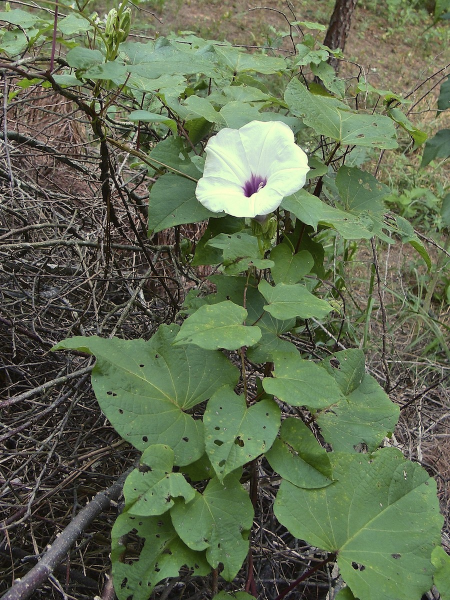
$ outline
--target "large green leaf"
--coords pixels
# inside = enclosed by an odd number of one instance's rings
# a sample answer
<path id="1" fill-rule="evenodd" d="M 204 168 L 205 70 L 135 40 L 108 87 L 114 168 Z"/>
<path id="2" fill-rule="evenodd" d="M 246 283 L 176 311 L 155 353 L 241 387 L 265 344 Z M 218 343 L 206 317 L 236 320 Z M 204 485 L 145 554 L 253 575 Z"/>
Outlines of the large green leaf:
<path id="1" fill-rule="evenodd" d="M 291 212 L 303 223 L 312 226 L 315 230 L 319 224 L 328 226 L 334 228 L 345 239 L 371 239 L 374 235 L 373 229 L 373 224 L 362 221 L 359 216 L 334 208 L 326 204 L 315 196 L 302 189 L 294 194 L 284 199 L 281 205 L 283 209 Z"/>
<path id="2" fill-rule="evenodd" d="M 252 280 L 247 281 L 247 277 L 233 277 L 213 276 L 209 278 L 217 287 L 217 295 L 207 297 L 210 301 L 219 302 L 228 299 L 241 306 L 245 305 L 248 315 L 247 323 L 256 325 L 261 329 L 262 335 L 257 344 L 248 349 L 248 358 L 258 363 L 272 361 L 273 353 L 277 351 L 288 352 L 296 352 L 295 346 L 286 340 L 280 339 L 280 335 L 292 329 L 295 324 L 295 319 L 277 319 L 264 310 L 265 300 L 256 287 L 256 282 Z"/>
<path id="3" fill-rule="evenodd" d="M 302 359 L 298 353 L 280 353 L 275 355 L 275 365 L 274 378 L 263 378 L 263 387 L 266 392 L 275 396 L 282 401 L 295 406 L 306 406 L 312 409 L 324 408 L 338 402 L 342 396 L 341 390 L 332 376 L 327 373 L 323 368 L 309 360 Z"/>
<path id="4" fill-rule="evenodd" d="M 203 576 L 209 573 L 210 567 L 206 560 L 204 552 L 197 552 L 191 549 L 182 542 L 174 529 L 168 514 L 152 517 L 140 517 L 131 515 L 125 512 L 118 517 L 112 529 L 111 536 L 112 550 L 111 554 L 113 579 L 116 593 L 119 600 L 148 600 L 155 586 L 161 581 L 169 577 L 177 577 L 182 566 L 192 569 L 193 575 Z M 134 560 L 125 560 L 126 554 L 126 547 L 123 541 L 134 534 L 138 535 L 138 541 L 143 543 L 139 558 L 135 560 L 135 551 L 132 545 L 130 556 Z"/>
<path id="5" fill-rule="evenodd" d="M 442 84 L 440 89 L 440 93 L 438 101 L 438 115 L 442 111 L 448 110 L 450 107 L 450 74 Z"/>
<path id="6" fill-rule="evenodd" d="M 222 250 L 222 259 L 225 273 L 229 275 L 234 275 L 247 270 L 250 266 L 254 266 L 259 269 L 271 268 L 274 264 L 273 261 L 264 259 L 264 254 L 256 237 L 245 232 L 238 232 L 233 234 L 228 234 L 222 233 L 208 241 L 206 245 Z"/>
<path id="7" fill-rule="evenodd" d="M 217 67 L 210 61 L 206 59 L 197 51 L 193 50 L 185 43 L 182 47 L 161 37 L 156 43 L 150 42 L 146 44 L 130 42 L 121 45 L 121 50 L 127 57 L 131 64 L 127 67 L 129 72 L 150 79 L 154 79 L 159 77 L 168 73 L 172 75 L 185 75 L 201 73 L 213 78 L 217 73 Z"/>
<path id="8" fill-rule="evenodd" d="M 149 219 L 148 223 L 149 235 L 180 224 L 193 223 L 199 222 L 207 219 L 212 216 L 217 216 L 202 205 L 197 199 L 195 195 L 196 183 L 180 176 L 168 173 L 160 177 L 152 187 L 149 200 Z"/>
<path id="9" fill-rule="evenodd" d="M 327 452 L 320 445 L 309 428 L 299 418 L 288 418 L 283 421 L 280 432 L 280 438 L 275 441 L 271 449 L 266 453 L 266 457 L 273 469 L 280 475 L 298 487 L 313 488 L 318 488 L 326 486 L 332 482 L 331 466 Z"/>
<path id="10" fill-rule="evenodd" d="M 281 121 L 290 126 L 293 130 L 297 131 L 301 125 L 301 121 L 297 118 L 291 116 L 287 116 L 280 113 L 268 112 L 260 112 L 261 105 L 254 106 L 242 101 L 230 101 L 221 108 L 220 113 L 223 117 L 228 127 L 237 129 L 254 120 L 265 121 Z"/>
<path id="11" fill-rule="evenodd" d="M 177 126 L 175 121 L 166 115 L 162 114 L 154 113 L 144 110 L 135 110 L 128 114 L 128 119 L 133 122 L 161 123 L 165 124 L 176 136 L 177 130 Z"/>
<path id="12" fill-rule="evenodd" d="M 194 500 L 187 504 L 182 501 L 176 501 L 174 506 L 171 510 L 172 522 L 179 536 L 191 549 L 199 551 L 206 549 L 206 556 L 210 565 L 216 569 L 219 563 L 223 564 L 222 576 L 229 582 L 235 577 L 248 553 L 249 544 L 247 538 L 247 532 L 251 529 L 253 518 L 253 507 L 247 492 L 243 488 L 239 481 L 241 474 L 240 470 L 232 473 L 221 483 L 215 478 L 210 481 L 202 495 L 197 491 Z"/>
<path id="13" fill-rule="evenodd" d="M 177 174 L 184 174 L 195 180 L 199 178 L 199 173 L 196 167 L 192 162 L 185 147 L 181 138 L 170 136 L 158 143 L 152 150 L 149 155 L 149 159 L 155 161 L 155 166 L 157 170 L 165 167 Z"/>
<path id="14" fill-rule="evenodd" d="M 115 60 L 100 64 L 95 64 L 89 67 L 83 75 L 84 78 L 95 80 L 111 80 L 118 85 L 122 85 L 126 81 L 128 76 L 125 64 L 121 63 L 119 60 Z"/>
<path id="15" fill-rule="evenodd" d="M 287 66 L 285 59 L 281 57 L 270 57 L 264 54 L 251 53 L 242 51 L 241 49 L 232 46 L 216 45 L 214 47 L 216 53 L 221 59 L 222 64 L 226 65 L 229 70 L 233 72 L 234 76 L 240 73 L 248 71 L 253 71 L 265 74 L 272 74 L 286 70 Z"/>
<path id="16" fill-rule="evenodd" d="M 323 363 L 327 371 L 334 377 L 342 392 L 343 396 L 338 402 L 319 414 L 317 420 L 325 440 L 333 446 L 333 450 L 338 451 L 352 452 L 363 445 L 370 451 L 375 450 L 386 436 L 393 431 L 399 416 L 399 407 L 392 402 L 374 378 L 365 372 L 365 366 L 364 353 L 356 348 L 336 353 L 335 357 L 327 360 Z"/>
<path id="17" fill-rule="evenodd" d="M 221 249 L 212 247 L 208 243 L 211 239 L 222 233 L 235 233 L 244 229 L 245 225 L 244 219 L 234 217 L 230 215 L 226 215 L 222 218 L 210 218 L 208 226 L 199 242 L 198 242 L 192 264 L 195 266 L 220 264 L 223 260 L 223 253 Z"/>
<path id="18" fill-rule="evenodd" d="M 397 143 L 395 139 L 395 129 L 392 120 L 385 116 L 364 114 L 352 111 L 344 104 L 332 98 L 311 94 L 304 85 L 294 78 L 288 85 L 285 92 L 285 100 L 294 115 L 302 117 L 306 125 L 310 126 L 320 135 L 332 138 L 344 145 L 355 145 L 388 149 L 397 148 Z"/>
<path id="19" fill-rule="evenodd" d="M 203 348 L 211 350 L 222 348 L 229 350 L 235 350 L 243 346 L 253 346 L 261 337 L 260 327 L 243 325 L 248 313 L 244 308 L 227 300 L 217 304 L 201 306 L 198 310 L 184 321 L 175 340 L 175 344 L 195 344 Z"/>
<path id="20" fill-rule="evenodd" d="M 205 445 L 208 456 L 220 481 L 230 473 L 236 469 L 251 461 L 270 448 L 276 437 L 280 426 L 280 409 L 274 401 L 269 399 L 263 399 L 247 409 L 245 398 L 235 394 L 232 388 L 224 387 L 217 391 L 209 401 L 204 417 L 205 433 Z"/>
<path id="21" fill-rule="evenodd" d="M 262 280 L 258 287 L 259 290 L 269 304 L 264 306 L 264 310 L 268 312 L 277 319 L 286 319 L 298 317 L 305 319 L 315 317 L 320 319 L 326 316 L 333 308 L 325 301 L 315 296 L 302 284 L 288 284 L 282 283 L 272 286 L 265 280 Z"/>
<path id="22" fill-rule="evenodd" d="M 314 259 L 308 251 L 304 250 L 294 254 L 289 245 L 285 243 L 277 245 L 271 252 L 270 255 L 271 260 L 274 261 L 274 265 L 271 269 L 271 273 L 275 283 L 294 284 L 300 281 L 306 275 L 310 272 L 314 265 Z"/>
<path id="23" fill-rule="evenodd" d="M 405 460 L 401 452 L 392 448 L 386 448 L 370 454 L 329 453 L 336 481 L 328 487 L 312 490 L 297 487 L 287 481 L 282 482 L 275 504 L 275 513 L 280 522 L 295 536 L 318 548 L 338 554 L 337 560 L 342 576 L 356 597 L 366 600 L 409 600 L 420 597 L 431 588 L 433 568 L 430 557 L 433 549 L 440 541 L 440 530 L 443 522 L 436 494 L 436 484 L 419 465 Z"/>
<path id="24" fill-rule="evenodd" d="M 81 15 L 76 13 L 71 13 L 62 19 L 59 19 L 57 24 L 58 30 L 65 35 L 71 36 L 75 34 L 80 33 L 86 34 L 87 31 L 91 31 L 93 27 L 87 19 Z"/>
<path id="25" fill-rule="evenodd" d="M 434 137 L 427 140 L 422 157 L 421 167 L 425 167 L 433 160 L 437 158 L 441 158 L 445 159 L 450 157 L 450 129 L 443 129 L 438 131 Z"/>
<path id="26" fill-rule="evenodd" d="M 28 11 L 25 11 L 21 9 L 12 9 L 14 10 L 4 11 L 0 12 L 0 20 L 14 25 L 18 25 L 24 29 L 29 29 L 35 26 L 39 20 L 43 20 L 39 16 Z"/>
<path id="27" fill-rule="evenodd" d="M 186 503 L 194 498 L 194 490 L 187 482 L 181 473 L 172 473 L 174 454 L 172 449 L 166 445 L 159 444 L 151 446 L 145 450 L 140 459 L 140 467 L 132 471 L 125 481 L 123 492 L 125 497 L 125 509 L 129 514 L 141 516 L 153 516 L 162 514 L 170 509 L 174 505 L 173 497 L 183 497 Z"/>
<path id="28" fill-rule="evenodd" d="M 344 210 L 356 214 L 367 213 L 378 219 L 382 218 L 386 210 L 382 200 L 390 191 L 389 187 L 379 181 L 370 174 L 355 167 L 342 166 L 338 171 L 335 182 L 339 192 L 340 198 L 343 203 Z"/>
<path id="29" fill-rule="evenodd" d="M 95 65 L 98 65 L 103 63 L 105 59 L 100 51 L 82 47 L 78 46 L 69 51 L 66 56 L 67 63 L 72 67 L 78 69 L 86 69 Z"/>
<path id="30" fill-rule="evenodd" d="M 202 117 L 208 121 L 220 125 L 225 125 L 225 120 L 221 114 L 216 110 L 208 99 L 193 95 L 187 98 L 184 104 L 189 110 L 188 120 L 195 118 Z"/>
<path id="31" fill-rule="evenodd" d="M 436 570 L 434 574 L 434 582 L 440 594 L 440 600 L 450 600 L 450 557 L 441 546 L 437 546 L 432 553 L 432 562 Z"/>
<path id="32" fill-rule="evenodd" d="M 195 195 L 195 189 L 200 173 L 189 157 L 181 139 L 170 137 L 156 145 L 149 155 L 149 159 L 155 161 L 155 169 L 166 168 L 173 172 L 161 176 L 151 188 L 149 203 L 149 235 L 167 228 L 181 224 L 198 222 L 218 215 L 206 209 L 197 199 Z"/>
<path id="33" fill-rule="evenodd" d="M 219 352 L 206 351 L 195 346 L 175 347 L 171 344 L 180 328 L 175 325 L 168 326 L 162 325 L 149 342 L 141 340 L 104 339 L 96 337 L 75 337 L 59 343 L 54 349 L 78 349 L 96 356 L 97 361 L 92 373 L 92 385 L 101 408 L 119 434 L 141 451 L 154 444 L 167 444 L 175 451 L 175 463 L 179 465 L 188 464 L 199 458 L 204 452 L 203 428 L 201 421 L 196 421 L 185 411 L 212 396 L 216 390 L 225 385 L 236 385 L 239 371 Z"/>

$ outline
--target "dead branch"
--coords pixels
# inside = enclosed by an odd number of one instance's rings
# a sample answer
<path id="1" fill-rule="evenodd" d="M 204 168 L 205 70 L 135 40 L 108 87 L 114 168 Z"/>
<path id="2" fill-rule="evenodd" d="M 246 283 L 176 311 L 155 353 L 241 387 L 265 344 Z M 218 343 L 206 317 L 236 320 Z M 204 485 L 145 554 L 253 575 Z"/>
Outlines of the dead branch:
<path id="1" fill-rule="evenodd" d="M 26 600 L 49 578 L 57 566 L 63 561 L 71 547 L 79 536 L 94 520 L 100 513 L 109 507 L 112 501 L 116 501 L 120 496 L 124 482 L 131 469 L 125 473 L 111 486 L 106 490 L 99 493 L 77 515 L 49 548 L 40 561 L 22 578 L 17 580 L 11 588 L 2 596 L 2 600 Z"/>

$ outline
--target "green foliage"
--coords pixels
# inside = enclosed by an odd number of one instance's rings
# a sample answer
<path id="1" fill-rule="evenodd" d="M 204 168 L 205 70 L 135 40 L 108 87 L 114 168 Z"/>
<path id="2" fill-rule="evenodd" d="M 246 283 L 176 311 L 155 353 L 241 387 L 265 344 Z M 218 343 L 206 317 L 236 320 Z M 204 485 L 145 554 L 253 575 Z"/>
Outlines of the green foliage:
<path id="1" fill-rule="evenodd" d="M 450 597 L 450 556 L 446 554 L 442 547 L 438 546 L 432 552 L 431 560 L 436 570 L 434 574 L 434 582 L 440 593 L 441 600 L 448 600 Z"/>
<path id="2" fill-rule="evenodd" d="M 434 160 L 438 158 L 446 159 L 450 157 L 450 129 L 442 129 L 437 132 L 433 138 L 427 140 L 424 150 L 422 160 L 421 167 L 424 167 L 428 165 Z"/>
<path id="3" fill-rule="evenodd" d="M 398 147 L 395 138 L 395 132 L 392 120 L 385 116 L 361 114 L 351 110 L 348 106 L 332 97 L 315 95 L 308 91 L 306 87 L 296 79 L 292 79 L 285 91 L 285 100 L 293 114 L 302 118 L 304 123 L 313 129 L 318 135 L 324 135 L 345 145 L 352 145 L 392 149 Z"/>
<path id="4" fill-rule="evenodd" d="M 305 489 L 283 480 L 275 505 L 275 515 L 296 537 L 306 540 L 313 546 L 338 554 L 337 562 L 344 579 L 357 598 L 407 600 L 412 597 L 419 598 L 431 587 L 433 570 L 430 553 L 440 540 L 440 531 L 443 521 L 435 493 L 435 483 L 419 465 L 406 461 L 398 450 L 386 447 L 372 454 L 331 453 L 330 458 L 335 480 L 331 485 L 317 489 Z M 401 586 L 397 583 L 401 572 Z M 320 520 L 320 529 L 315 525 Z"/>
<path id="5" fill-rule="evenodd" d="M 317 420 L 326 441 L 330 443 L 335 451 L 351 452 L 362 447 L 372 451 L 379 447 L 384 437 L 393 431 L 399 416 L 399 408 L 391 402 L 386 394 L 379 386 L 373 377 L 365 372 L 363 352 L 357 350 L 347 350 L 336 353 L 335 359 L 325 361 L 325 369 L 334 377 L 342 392 L 343 396 L 338 402 L 319 414 Z"/>
<path id="6" fill-rule="evenodd" d="M 248 552 L 248 533 L 253 523 L 253 507 L 248 495 L 239 481 L 241 473 L 238 469 L 232 473 L 222 482 L 215 478 L 210 481 L 202 494 L 196 492 L 193 500 L 187 504 L 183 502 L 177 502 L 171 512 L 172 521 L 175 529 L 182 540 L 190 548 L 197 551 L 206 550 L 206 557 L 209 563 L 214 568 L 218 568 L 219 562 L 223 564 L 222 576 L 228 581 L 232 580 L 237 574 Z"/>
<path id="7" fill-rule="evenodd" d="M 263 399 L 256 404 L 247 409 L 244 397 L 236 395 L 231 388 L 223 387 L 211 397 L 204 415 L 206 452 L 218 478 L 222 482 L 227 475 L 247 463 L 258 457 L 271 447 L 278 433 L 280 422 L 280 411 L 276 403 L 270 399 Z"/>
<path id="8" fill-rule="evenodd" d="M 338 597 L 365 600 L 418 600 L 431 586 L 434 560 L 437 586 L 448 579 L 447 559 L 436 553 L 441 525 L 434 483 L 420 466 L 405 460 L 397 449 L 379 448 L 395 427 L 400 411 L 366 369 L 363 351 L 354 349 L 330 355 L 330 338 L 323 337 L 312 354 L 302 343 L 301 334 L 316 324 L 331 323 L 341 309 L 331 291 L 319 298 L 328 270 L 329 239 L 368 240 L 374 238 L 391 243 L 395 234 L 413 245 L 431 267 L 426 250 L 405 218 L 385 219 L 388 187 L 362 168 L 344 164 L 352 148 L 396 150 L 396 124 L 408 131 L 417 146 L 425 141 L 422 132 L 394 105 L 401 97 L 391 92 L 374 90 L 385 99 L 384 114 L 356 109 L 351 97 L 347 102 L 345 81 L 337 77 L 326 62 L 335 52 L 319 44 L 311 34 L 304 35 L 293 58 L 276 57 L 190 36 L 180 40 L 162 38 L 144 43 L 128 40 L 130 14 L 123 1 L 102 21 L 74 9 L 57 26 L 69 50 L 57 80 L 42 70 L 37 79 L 78 100 L 96 139 L 134 155 L 149 171 L 148 234 L 156 233 L 187 225 L 210 220 L 199 241 L 179 240 L 172 248 L 181 268 L 208 267 L 189 279 L 200 284 L 187 295 L 177 323 L 160 325 L 150 341 L 77 337 L 58 343 L 54 350 L 77 349 L 97 357 L 91 381 L 101 409 L 119 434 L 142 453 L 140 464 L 128 477 L 124 487 L 125 505 L 112 530 L 113 579 L 119 600 L 147 600 L 160 580 L 177 576 L 182 568 L 202 577 L 214 568 L 227 582 L 236 578 L 250 549 L 249 538 L 258 501 L 258 461 L 267 460 L 280 483 L 274 515 L 291 534 L 336 557 L 346 587 Z M 286 122 L 309 151 L 310 169 L 308 186 L 283 200 L 275 216 L 262 223 L 209 212 L 196 199 L 195 190 L 204 168 L 204 147 L 208 136 L 224 126 L 237 128 L 253 120 Z M 21 10 L 0 13 L 10 27 L 1 37 L 1 49 L 11 56 L 24 51 L 33 35 L 51 39 L 51 21 Z M 425 144 L 422 166 L 449 155 L 446 129 Z M 324 84 L 306 86 L 298 77 L 298 67 L 308 67 Z M 120 142 L 110 135 L 109 109 L 115 110 L 122 129 Z M 240 591 L 234 596 L 221 591 L 215 598 L 245 600 L 251 596 Z M 442 85 L 439 110 L 448 105 L 448 86 Z M 447 194 L 442 209 L 442 222 L 449 227 Z M 303 27 L 320 31 L 319 25 L 301 21 Z M 89 31 L 85 45 L 77 34 Z"/>

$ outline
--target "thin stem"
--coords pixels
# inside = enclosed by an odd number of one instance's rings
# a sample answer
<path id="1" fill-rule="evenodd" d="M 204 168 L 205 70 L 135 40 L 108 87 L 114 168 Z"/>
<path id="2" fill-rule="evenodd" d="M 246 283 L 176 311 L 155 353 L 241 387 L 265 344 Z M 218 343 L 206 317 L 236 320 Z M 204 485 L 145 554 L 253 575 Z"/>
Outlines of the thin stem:
<path id="1" fill-rule="evenodd" d="M 52 40 L 51 56 L 50 61 L 50 73 L 52 73 L 54 68 L 54 61 L 56 49 L 57 26 L 58 18 L 59 4 L 59 0 L 55 0 L 54 20 Z"/>
<path id="2" fill-rule="evenodd" d="M 329 562 L 335 559 L 335 555 L 331 554 L 324 560 L 319 563 L 314 567 L 307 571 L 288 586 L 288 588 L 279 594 L 274 600 L 281 600 L 290 592 L 302 582 L 307 579 L 311 576 L 323 566 Z"/>

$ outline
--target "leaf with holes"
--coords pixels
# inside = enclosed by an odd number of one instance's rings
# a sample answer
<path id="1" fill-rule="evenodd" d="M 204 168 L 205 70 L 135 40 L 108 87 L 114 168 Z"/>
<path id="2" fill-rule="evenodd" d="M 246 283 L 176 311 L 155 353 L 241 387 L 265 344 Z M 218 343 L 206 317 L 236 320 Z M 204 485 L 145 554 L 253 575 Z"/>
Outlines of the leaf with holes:
<path id="1" fill-rule="evenodd" d="M 230 301 L 225 301 L 218 304 L 201 306 L 198 310 L 184 321 L 178 334 L 175 339 L 175 344 L 194 344 L 209 350 L 223 348 L 229 350 L 235 350 L 243 346 L 253 346 L 261 337 L 261 330 L 257 327 L 243 325 L 248 313 L 244 308 L 237 305 Z"/>
<path id="2" fill-rule="evenodd" d="M 335 451 L 352 452 L 362 446 L 371 451 L 375 450 L 386 436 L 393 431 L 398 420 L 399 414 L 399 407 L 391 401 L 384 391 L 374 378 L 365 372 L 365 366 L 364 353 L 356 348 L 336 353 L 335 357 L 324 361 L 323 365 L 328 373 L 334 377 L 341 390 L 343 395 L 340 400 L 319 414 L 317 422 L 326 441 L 330 443 Z"/>
<path id="3" fill-rule="evenodd" d="M 209 352 L 193 346 L 175 348 L 172 343 L 180 327 L 162 325 L 154 336 L 147 342 L 141 339 L 134 340 L 104 339 L 96 337 L 75 337 L 59 343 L 54 349 L 76 349 L 95 355 L 97 359 L 92 375 L 92 385 L 101 408 L 119 434 L 141 451 L 154 444 L 164 443 L 171 447 L 175 454 L 175 464 L 180 465 L 188 464 L 200 458 L 204 451 L 203 424 L 184 411 L 213 396 L 215 391 L 224 385 L 236 385 L 239 371 L 219 352 Z"/>
<path id="4" fill-rule="evenodd" d="M 280 426 L 280 409 L 274 401 L 269 399 L 263 399 L 247 409 L 244 396 L 237 396 L 230 387 L 224 387 L 217 391 L 209 401 L 204 417 L 206 451 L 218 478 L 221 482 L 231 472 L 262 454 L 270 448 L 276 437 Z"/>
<path id="5" fill-rule="evenodd" d="M 277 397 L 282 401 L 295 406 L 306 406 L 311 409 L 323 408 L 337 402 L 343 396 L 333 377 L 327 373 L 323 368 L 309 360 L 302 359 L 298 353 L 276 353 L 274 357 L 275 370 L 272 378 L 265 377 L 262 382 L 265 391 Z"/>
<path id="6" fill-rule="evenodd" d="M 433 569 L 431 554 L 434 547 L 440 543 L 440 532 L 443 522 L 436 493 L 436 484 L 420 465 L 405 460 L 401 452 L 393 448 L 384 448 L 372 454 L 329 453 L 335 481 L 327 487 L 316 489 L 300 489 L 284 479 L 281 485 L 275 504 L 275 516 L 295 536 L 320 549 L 337 554 L 337 561 L 342 577 L 356 597 L 374 600 L 409 600 L 420 597 L 431 588 Z"/>
<path id="7" fill-rule="evenodd" d="M 177 500 L 171 511 L 172 521 L 176 531 L 185 544 L 193 550 L 199 551 L 206 550 L 206 556 L 210 565 L 216 569 L 221 562 L 224 568 L 220 575 L 230 582 L 236 575 L 247 555 L 249 546 L 248 533 L 253 523 L 253 507 L 248 494 L 239 482 L 242 470 L 238 470 L 227 476 L 221 484 L 216 477 L 210 481 L 202 494 L 197 491 L 194 500 L 187 504 Z"/>
<path id="8" fill-rule="evenodd" d="M 315 317 L 320 319 L 326 316 L 332 309 L 331 305 L 325 301 L 315 296 L 302 284 L 296 284 L 290 285 L 281 283 L 271 286 L 266 280 L 262 280 L 258 287 L 259 290 L 269 304 L 264 306 L 264 310 L 268 312 L 277 319 L 286 319 L 298 317 L 305 319 Z"/>
<path id="9" fill-rule="evenodd" d="M 151 446 L 145 450 L 140 459 L 140 467 L 133 470 L 127 478 L 124 485 L 125 509 L 129 514 L 141 516 L 150 516 L 161 515 L 172 507 L 174 503 L 173 498 L 182 496 L 187 503 L 194 498 L 194 490 L 187 482 L 181 473 L 172 473 L 174 454 L 172 449 L 166 445 L 159 444 Z"/>
<path id="10" fill-rule="evenodd" d="M 344 205 L 344 209 L 349 212 L 356 214 L 365 213 L 371 215 L 376 219 L 382 219 L 386 209 L 383 203 L 383 198 L 390 193 L 390 189 L 370 174 L 355 167 L 342 166 L 338 171 L 335 182 L 338 189 L 340 198 Z"/>
<path id="11" fill-rule="evenodd" d="M 169 577 L 178 577 L 180 569 L 185 566 L 191 569 L 194 576 L 204 576 L 210 572 L 210 567 L 205 557 L 205 553 L 192 550 L 183 543 L 176 532 L 171 522 L 169 514 L 153 517 L 142 517 L 134 516 L 124 512 L 117 519 L 112 529 L 111 538 L 111 555 L 113 580 L 116 593 L 119 600 L 148 600 L 155 586 L 161 581 Z M 139 553 L 136 560 L 136 547 Z"/>
<path id="12" fill-rule="evenodd" d="M 344 145 L 354 145 L 386 149 L 392 149 L 398 146 L 395 137 L 396 132 L 392 120 L 386 116 L 365 114 L 355 112 L 337 99 L 312 94 L 298 79 L 293 78 L 287 86 L 284 98 L 293 114 L 302 117 L 305 124 L 313 128 L 317 134 L 332 138 Z"/>
<path id="13" fill-rule="evenodd" d="M 260 247 L 256 237 L 245 232 L 241 231 L 233 234 L 228 234 L 222 233 L 210 240 L 206 245 L 222 250 L 223 264 L 225 273 L 229 275 L 235 275 L 247 270 L 250 266 L 254 266 L 259 269 L 271 268 L 274 264 L 273 261 L 264 259 L 264 254 Z"/>
<path id="14" fill-rule="evenodd" d="M 276 440 L 271 449 L 266 453 L 266 457 L 272 467 L 278 474 L 298 487 L 313 488 L 324 487 L 332 483 L 332 475 L 330 462 L 327 452 L 320 445 L 309 428 L 299 418 L 288 418 L 283 421 L 280 431 L 280 438 Z"/>

